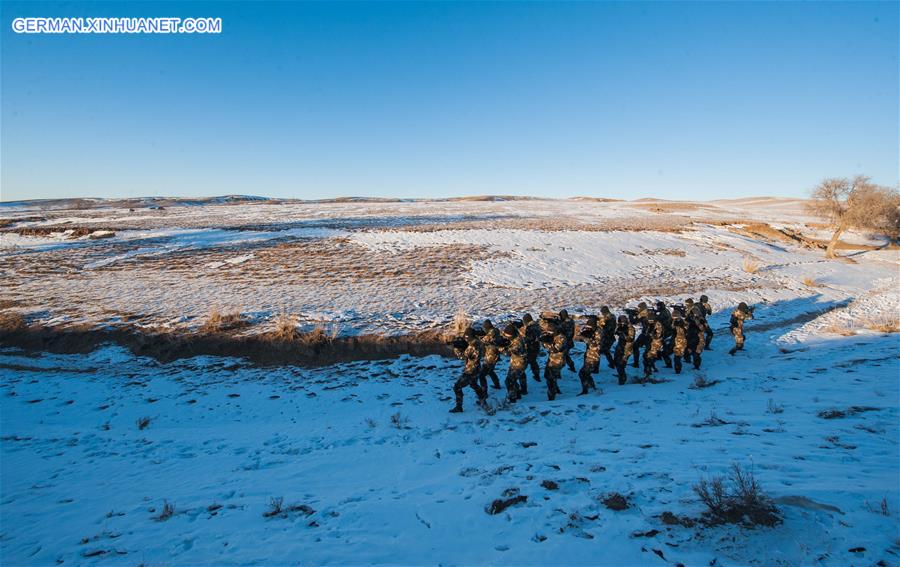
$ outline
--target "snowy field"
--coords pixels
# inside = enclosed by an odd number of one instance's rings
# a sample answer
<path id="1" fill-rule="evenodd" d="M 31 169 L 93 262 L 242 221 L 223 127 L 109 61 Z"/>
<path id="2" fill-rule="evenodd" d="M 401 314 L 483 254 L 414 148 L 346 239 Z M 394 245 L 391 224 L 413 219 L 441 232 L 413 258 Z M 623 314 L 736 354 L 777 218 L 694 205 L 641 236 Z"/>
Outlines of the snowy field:
<path id="1" fill-rule="evenodd" d="M 321 368 L 258 367 L 241 358 L 193 357 L 163 364 L 109 344 L 86 354 L 55 354 L 0 345 L 0 557 L 2 565 L 99 564 L 309 564 L 900 565 L 900 336 L 878 330 L 900 314 L 898 253 L 866 235 L 852 235 L 842 261 L 825 261 L 812 240 L 827 237 L 796 201 L 761 199 L 703 203 L 562 201 L 471 201 L 360 203 L 205 202 L 154 209 L 128 204 L 16 205 L 0 207 L 0 308 L 38 326 L 132 327 L 195 333 L 211 308 L 238 308 L 252 323 L 234 333 L 265 333 L 281 311 L 297 314 L 302 325 L 338 321 L 341 334 L 399 333 L 444 327 L 459 309 L 498 321 L 548 307 L 592 314 L 607 302 L 615 311 L 643 300 L 677 301 L 707 293 L 715 311 L 710 320 L 717 335 L 700 371 L 660 371 L 661 383 L 618 385 L 611 371 L 602 366 L 597 392 L 579 398 L 577 376 L 564 370 L 560 398 L 548 403 L 544 384 L 530 381 L 527 398 L 508 408 L 492 389 L 493 416 L 476 408 L 468 391 L 463 414 L 447 414 L 460 362 L 438 356 L 349 362 Z M 691 488 L 699 479 L 726 472 L 734 462 L 753 472 L 783 513 L 783 522 L 771 528 L 667 524 L 663 512 L 697 520 L 704 510 Z M 739 300 L 757 306 L 745 351 L 728 357 L 727 315 Z M 496 515 L 486 512 L 494 500 L 518 495 L 528 498 Z M 628 508 L 614 511 L 602 503 L 612 492 L 626 496 Z M 760 227 L 801 238 L 768 237 Z"/>

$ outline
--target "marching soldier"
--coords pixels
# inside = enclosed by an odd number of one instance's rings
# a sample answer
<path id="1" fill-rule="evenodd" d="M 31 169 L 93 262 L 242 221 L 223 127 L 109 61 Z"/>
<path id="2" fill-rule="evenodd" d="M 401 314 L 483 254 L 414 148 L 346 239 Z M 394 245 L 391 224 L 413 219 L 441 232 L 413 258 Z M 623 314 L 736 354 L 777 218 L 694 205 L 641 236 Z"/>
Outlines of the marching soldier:
<path id="1" fill-rule="evenodd" d="M 544 377 L 547 383 L 548 399 L 552 401 L 561 391 L 558 385 L 561 375 L 561 370 L 566 364 L 565 360 L 567 345 L 567 339 L 560 328 L 559 319 L 554 313 L 546 313 L 541 316 L 542 343 L 548 351 L 548 356 L 545 366 Z"/>
<path id="2" fill-rule="evenodd" d="M 575 365 L 573 360 L 570 355 L 570 351 L 574 346 L 575 323 L 573 319 L 569 317 L 567 310 L 564 309 L 559 312 L 559 322 L 560 330 L 566 339 L 565 360 L 566 364 L 572 372 L 575 372 Z"/>
<path id="3" fill-rule="evenodd" d="M 645 302 L 640 302 L 638 305 L 635 316 L 635 323 L 640 323 L 640 332 L 634 342 L 633 362 L 632 366 L 639 369 L 639 357 L 640 349 L 646 346 L 648 342 L 647 328 L 648 324 L 647 318 L 648 312 L 647 306 Z"/>
<path id="4" fill-rule="evenodd" d="M 482 390 L 487 391 L 487 377 L 490 376 L 492 380 L 492 387 L 499 390 L 501 387 L 498 376 L 495 371 L 495 367 L 499 359 L 501 337 L 499 331 L 495 328 L 490 320 L 486 319 L 482 326 L 485 333 L 481 340 L 484 347 L 484 356 L 482 362 L 482 368 L 479 382 Z"/>
<path id="5" fill-rule="evenodd" d="M 486 392 L 479 386 L 478 381 L 481 374 L 481 361 L 483 348 L 472 327 L 465 330 L 464 336 L 453 342 L 455 355 L 465 362 L 461 377 L 457 380 L 453 387 L 456 400 L 456 404 L 449 412 L 458 413 L 463 411 L 463 387 L 471 387 L 476 394 L 479 406 L 483 404 L 487 396 Z"/>
<path id="6" fill-rule="evenodd" d="M 672 366 L 669 350 L 669 346 L 673 330 L 672 327 L 672 317 L 671 313 L 664 302 L 658 301 L 656 304 L 656 315 L 657 321 L 663 326 L 663 344 L 659 352 L 658 358 L 662 358 L 666 368 L 671 368 Z"/>
<path id="7" fill-rule="evenodd" d="M 688 312 L 687 353 L 689 355 L 695 369 L 699 369 L 702 363 L 702 355 L 705 345 L 707 322 L 705 318 L 705 313 L 699 304 L 693 304 L 692 311 Z"/>
<path id="8" fill-rule="evenodd" d="M 711 316 L 713 312 L 707 295 L 700 295 L 700 303 L 705 313 L 705 317 Z M 711 343 L 714 333 L 711 327 L 707 322 L 705 336 L 706 337 L 705 346 L 705 350 L 711 350 Z"/>
<path id="9" fill-rule="evenodd" d="M 684 320 L 682 311 L 678 308 L 672 310 L 672 319 L 673 333 L 671 345 L 671 350 L 674 357 L 674 368 L 676 374 L 680 374 L 682 369 L 682 359 L 685 353 L 687 346 L 687 326 Z"/>
<path id="10" fill-rule="evenodd" d="M 589 316 L 586 322 L 581 328 L 578 339 L 586 343 L 583 364 L 579 372 L 579 378 L 581 382 L 582 390 L 578 395 L 580 396 L 588 393 L 589 389 L 597 389 L 591 373 L 595 367 L 599 365 L 602 336 L 602 332 L 598 325 L 597 317 Z"/>
<path id="11" fill-rule="evenodd" d="M 655 362 L 661 352 L 663 345 L 664 331 L 662 323 L 658 320 L 655 311 L 647 311 L 646 319 L 647 325 L 645 332 L 646 334 L 646 345 L 643 356 L 644 368 L 644 380 L 648 379 L 656 371 Z"/>
<path id="12" fill-rule="evenodd" d="M 530 313 L 526 313 L 522 319 L 522 325 L 519 330 L 525 342 L 527 366 L 531 369 L 533 379 L 539 383 L 541 380 L 540 373 L 540 368 L 537 360 L 539 355 L 541 346 L 540 343 L 541 331 L 538 322 L 534 321 Z M 527 393 L 527 388 L 521 390 L 523 394 Z"/>
<path id="13" fill-rule="evenodd" d="M 617 325 L 616 318 L 610 311 L 609 306 L 601 306 L 600 311 L 601 315 L 598 323 L 599 325 L 597 329 L 601 332 L 600 353 L 606 358 L 609 368 L 615 369 L 615 362 L 610 351 L 615 340 L 616 336 L 616 327 Z M 599 372 L 599 360 L 595 368 L 594 373 Z"/>
<path id="14" fill-rule="evenodd" d="M 627 315 L 619 315 L 615 334 L 617 339 L 614 356 L 619 385 L 623 385 L 627 382 L 627 377 L 625 369 L 634 348 L 635 336 L 634 327 Z"/>
<path id="15" fill-rule="evenodd" d="M 508 324 L 501 333 L 506 342 L 500 349 L 510 357 L 509 367 L 505 382 L 507 390 L 507 401 L 516 403 L 527 391 L 527 379 L 525 371 L 527 364 L 527 351 L 524 338 L 515 324 Z"/>
<path id="16" fill-rule="evenodd" d="M 735 345 L 728 353 L 733 356 L 739 350 L 743 350 L 745 339 L 743 327 L 745 319 L 753 319 L 753 309 L 748 307 L 745 302 L 741 302 L 733 312 L 730 319 L 730 324 L 731 332 L 734 338 Z"/>

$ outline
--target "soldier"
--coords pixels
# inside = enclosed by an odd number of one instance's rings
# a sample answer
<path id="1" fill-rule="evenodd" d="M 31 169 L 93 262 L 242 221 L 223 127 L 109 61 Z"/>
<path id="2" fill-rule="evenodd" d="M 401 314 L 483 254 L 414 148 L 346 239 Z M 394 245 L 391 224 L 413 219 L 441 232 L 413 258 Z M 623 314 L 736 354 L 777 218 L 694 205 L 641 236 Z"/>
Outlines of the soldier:
<path id="1" fill-rule="evenodd" d="M 457 380 L 453 387 L 456 400 L 456 404 L 449 412 L 458 413 L 463 411 L 463 388 L 470 386 L 476 394 L 479 405 L 483 405 L 487 395 L 477 382 L 481 374 L 481 361 L 483 348 L 473 329 L 467 328 L 463 337 L 456 340 L 453 344 L 456 356 L 465 362 L 461 377 Z"/>
<path id="2" fill-rule="evenodd" d="M 601 314 L 598 329 L 601 333 L 600 352 L 606 358 L 609 368 L 614 369 L 616 366 L 610 351 L 615 340 L 617 323 L 616 318 L 610 311 L 609 306 L 603 306 L 599 309 Z M 595 373 L 599 371 L 599 359 L 596 366 Z"/>
<path id="3" fill-rule="evenodd" d="M 578 339 L 586 343 L 583 364 L 579 372 L 579 376 L 583 390 L 578 394 L 579 396 L 587 394 L 590 389 L 597 389 L 592 374 L 594 367 L 598 366 L 601 354 L 600 353 L 602 337 L 602 333 L 598 325 L 597 317 L 589 316 L 586 322 L 581 328 Z"/>
<path id="4" fill-rule="evenodd" d="M 678 308 L 672 310 L 672 320 L 673 334 L 671 344 L 671 351 L 674 356 L 674 368 L 676 374 L 680 374 L 682 369 L 682 357 L 684 356 L 687 346 L 687 327 L 684 320 L 682 311 Z"/>
<path id="5" fill-rule="evenodd" d="M 619 315 L 615 333 L 617 340 L 614 354 L 614 358 L 617 372 L 619 385 L 623 385 L 627 382 L 627 377 L 625 369 L 634 348 L 635 334 L 634 328 L 628 316 L 624 315 Z"/>
<path id="6" fill-rule="evenodd" d="M 741 302 L 733 312 L 730 319 L 730 324 L 731 332 L 734 337 L 735 345 L 728 353 L 733 356 L 739 350 L 743 350 L 745 339 L 743 328 L 745 319 L 753 319 L 753 309 L 749 308 L 745 302 Z"/>
<path id="7" fill-rule="evenodd" d="M 672 317 L 671 313 L 664 302 L 658 301 L 656 304 L 656 315 L 657 321 L 663 326 L 663 344 L 660 350 L 659 357 L 663 359 L 666 368 L 671 368 L 672 366 L 670 355 L 670 348 L 672 332 Z"/>
<path id="8" fill-rule="evenodd" d="M 646 345 L 643 356 L 644 368 L 644 380 L 648 379 L 656 371 L 655 362 L 662 350 L 663 345 L 664 331 L 662 323 L 659 321 L 654 311 L 647 311 L 646 319 L 647 325 L 645 332 L 646 334 Z"/>
<path id="9" fill-rule="evenodd" d="M 510 357 L 509 367 L 505 382 L 507 390 L 507 401 L 516 403 L 527 391 L 527 377 L 525 372 L 527 364 L 527 351 L 524 338 L 515 324 L 509 324 L 504 328 L 502 335 L 506 342 L 500 349 Z"/>
<path id="10" fill-rule="evenodd" d="M 706 317 L 711 316 L 713 312 L 707 295 L 700 295 L 699 305 L 702 307 Z M 706 326 L 705 339 L 705 350 L 711 350 L 711 342 L 714 334 L 711 327 L 708 323 Z"/>
<path id="11" fill-rule="evenodd" d="M 552 313 L 544 313 L 541 318 L 541 342 L 549 352 L 545 367 L 544 377 L 547 382 L 548 399 L 552 401 L 561 391 L 557 383 L 561 377 L 561 371 L 565 364 L 565 358 L 567 346 L 567 340 L 560 327 L 559 318 Z"/>
<path id="12" fill-rule="evenodd" d="M 638 305 L 633 322 L 640 324 L 640 332 L 634 342 L 633 355 L 633 360 L 632 367 L 639 368 L 639 357 L 640 349 L 644 347 L 648 343 L 647 330 L 647 320 L 648 310 L 645 302 L 640 302 Z"/>
<path id="13" fill-rule="evenodd" d="M 705 316 L 705 312 L 699 304 L 694 304 L 691 310 L 687 315 L 688 319 L 687 344 L 687 355 L 689 355 L 695 369 L 699 369 L 702 363 L 702 355 L 705 345 L 706 329 L 708 325 Z M 685 356 L 685 360 L 688 360 L 688 356 Z"/>
<path id="14" fill-rule="evenodd" d="M 531 370 L 533 378 L 536 382 L 541 382 L 540 372 L 540 368 L 537 360 L 540 352 L 540 341 L 541 331 L 538 322 L 534 321 L 530 314 L 526 313 L 522 319 L 522 325 L 519 330 L 525 342 L 527 365 Z M 527 393 L 527 387 L 521 390 L 523 394 Z"/>
<path id="15" fill-rule="evenodd" d="M 487 376 L 490 376 L 492 380 L 492 387 L 499 390 L 501 387 L 498 376 L 495 371 L 495 367 L 499 359 L 501 336 L 499 330 L 495 328 L 490 320 L 486 319 L 482 326 L 485 334 L 481 339 L 484 349 L 484 356 L 482 362 L 482 368 L 479 380 L 480 385 L 483 390 L 487 392 Z"/>
<path id="16" fill-rule="evenodd" d="M 687 298 L 684 303 L 684 310 L 686 321 L 688 324 L 688 348 L 685 354 L 684 360 L 691 363 L 694 350 L 693 346 L 695 343 L 693 340 L 692 330 L 690 326 L 690 320 L 693 312 L 693 308 L 695 304 L 693 298 Z"/>
<path id="17" fill-rule="evenodd" d="M 570 355 L 570 351 L 574 346 L 575 323 L 573 319 L 569 317 L 567 310 L 564 309 L 559 312 L 559 320 L 560 330 L 566 339 L 565 358 L 565 362 L 571 372 L 575 372 L 575 365 L 573 360 Z"/>

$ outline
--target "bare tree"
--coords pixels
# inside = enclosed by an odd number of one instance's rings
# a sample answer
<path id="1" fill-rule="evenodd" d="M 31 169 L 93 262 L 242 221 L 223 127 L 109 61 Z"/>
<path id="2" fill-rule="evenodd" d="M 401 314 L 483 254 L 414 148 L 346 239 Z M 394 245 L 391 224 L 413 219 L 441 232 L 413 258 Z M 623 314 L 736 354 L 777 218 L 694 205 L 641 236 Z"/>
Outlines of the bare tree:
<path id="1" fill-rule="evenodd" d="M 867 176 L 857 175 L 851 179 L 847 178 L 827 178 L 812 190 L 809 209 L 813 214 L 829 220 L 835 230 L 826 248 L 826 258 L 835 258 L 835 249 L 843 232 L 851 228 L 875 230 L 895 240 L 900 232 L 900 197 L 896 189 L 873 184 Z"/>

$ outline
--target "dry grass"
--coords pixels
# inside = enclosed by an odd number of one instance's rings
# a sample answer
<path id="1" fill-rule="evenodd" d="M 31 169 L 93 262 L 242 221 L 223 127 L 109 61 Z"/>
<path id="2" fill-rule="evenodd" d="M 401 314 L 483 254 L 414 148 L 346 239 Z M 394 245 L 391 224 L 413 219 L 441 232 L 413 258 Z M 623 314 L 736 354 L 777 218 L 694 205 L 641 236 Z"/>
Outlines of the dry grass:
<path id="1" fill-rule="evenodd" d="M 235 309 L 225 312 L 221 311 L 218 307 L 213 307 L 210 311 L 204 323 L 200 328 L 200 333 L 217 333 L 241 327 L 249 323 L 243 316 L 239 310 Z"/>
<path id="2" fill-rule="evenodd" d="M 297 328 L 298 322 L 296 315 L 283 312 L 275 319 L 275 328 L 270 332 L 269 337 L 273 340 L 284 342 L 294 341 L 299 335 Z"/>
<path id="3" fill-rule="evenodd" d="M 750 258 L 744 258 L 742 265 L 742 270 L 750 274 L 756 274 L 760 268 L 760 263 Z"/>
<path id="4" fill-rule="evenodd" d="M 866 319 L 861 322 L 863 327 L 869 330 L 884 333 L 895 333 L 900 332 L 900 317 L 893 315 L 883 315 L 879 317 L 873 317 Z"/>
<path id="5" fill-rule="evenodd" d="M 457 337 L 462 335 L 466 329 L 470 327 L 472 323 L 472 319 L 462 307 L 460 307 L 455 314 L 449 326 L 448 335 L 452 337 Z"/>
<path id="6" fill-rule="evenodd" d="M 740 523 L 751 526 L 761 525 L 766 526 L 773 526 L 781 521 L 781 515 L 769 496 L 763 491 L 752 472 L 745 470 L 735 462 L 728 477 L 716 476 L 709 479 L 702 479 L 693 487 L 695 492 L 708 509 L 703 515 L 707 523 L 714 525 L 725 523 Z"/>
<path id="7" fill-rule="evenodd" d="M 842 336 L 852 336 L 856 334 L 856 331 L 851 324 L 844 322 L 840 322 L 836 323 L 832 323 L 822 328 L 822 331 L 829 334 L 834 334 Z"/>
<path id="8" fill-rule="evenodd" d="M 27 324 L 24 318 L 20 313 L 11 311 L 0 312 L 0 332 L 8 333 L 22 330 L 26 328 Z"/>
<path id="9" fill-rule="evenodd" d="M 816 288 L 821 287 L 821 285 L 818 281 L 813 278 L 807 276 L 803 280 L 804 285 L 808 286 L 809 287 Z"/>

